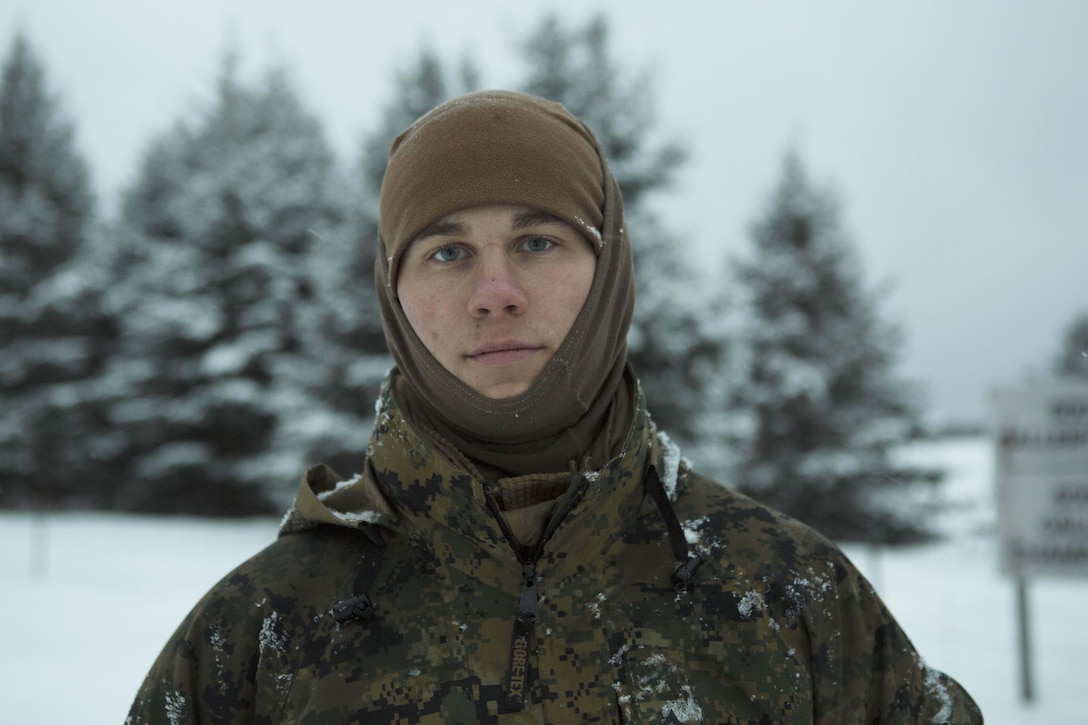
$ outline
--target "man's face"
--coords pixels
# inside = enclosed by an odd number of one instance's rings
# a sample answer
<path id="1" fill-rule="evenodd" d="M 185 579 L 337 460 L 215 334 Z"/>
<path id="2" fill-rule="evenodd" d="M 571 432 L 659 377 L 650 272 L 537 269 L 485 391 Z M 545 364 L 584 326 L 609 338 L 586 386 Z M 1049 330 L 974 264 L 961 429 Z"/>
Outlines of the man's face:
<path id="1" fill-rule="evenodd" d="M 406 249 L 398 272 L 397 295 L 410 324 L 427 349 L 447 370 L 478 393 L 490 398 L 508 398 L 526 391 L 543 370 L 572 327 L 588 295 L 596 267 L 596 255 L 588 240 L 571 226 L 551 216 L 527 207 L 492 205 L 466 209 L 445 216 L 424 230 Z"/>

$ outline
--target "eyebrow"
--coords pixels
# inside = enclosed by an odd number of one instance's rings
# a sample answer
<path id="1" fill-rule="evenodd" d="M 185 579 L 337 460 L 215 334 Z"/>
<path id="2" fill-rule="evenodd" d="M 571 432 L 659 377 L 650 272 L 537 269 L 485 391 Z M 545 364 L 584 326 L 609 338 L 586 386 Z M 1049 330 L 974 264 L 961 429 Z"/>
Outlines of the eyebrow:
<path id="1" fill-rule="evenodd" d="M 566 224 L 563 220 L 549 213 L 533 209 L 518 213 L 514 218 L 512 225 L 512 230 L 519 230 L 537 225 L 560 224 Z M 430 237 L 439 236 L 460 236 L 466 233 L 467 227 L 460 222 L 439 220 L 423 229 L 412 241 L 413 244 Z"/>
<path id="2" fill-rule="evenodd" d="M 523 229 L 530 226 L 552 224 L 566 224 L 564 221 L 552 214 L 534 209 L 516 214 L 512 227 L 515 230 Z"/>
<path id="3" fill-rule="evenodd" d="M 462 224 L 458 222 L 448 222 L 440 220 L 424 228 L 411 242 L 411 245 L 433 236 L 456 236 L 464 234 L 466 227 Z"/>

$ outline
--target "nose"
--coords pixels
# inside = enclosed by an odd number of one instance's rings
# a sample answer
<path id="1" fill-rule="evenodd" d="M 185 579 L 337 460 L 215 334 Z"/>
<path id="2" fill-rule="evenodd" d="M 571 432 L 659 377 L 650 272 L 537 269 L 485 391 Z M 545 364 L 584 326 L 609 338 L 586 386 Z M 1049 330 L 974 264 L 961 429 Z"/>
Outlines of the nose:
<path id="1" fill-rule="evenodd" d="M 479 256 L 474 272 L 473 291 L 469 303 L 469 312 L 478 319 L 503 313 L 519 315 L 525 311 L 527 299 L 519 277 L 519 271 L 511 260 L 503 254 L 484 253 Z"/>

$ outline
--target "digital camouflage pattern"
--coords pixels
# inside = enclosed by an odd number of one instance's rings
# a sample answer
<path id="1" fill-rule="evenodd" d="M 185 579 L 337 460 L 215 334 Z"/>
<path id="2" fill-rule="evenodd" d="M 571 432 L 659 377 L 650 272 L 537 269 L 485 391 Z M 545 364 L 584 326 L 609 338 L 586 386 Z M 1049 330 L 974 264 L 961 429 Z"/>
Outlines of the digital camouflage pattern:
<path id="1" fill-rule="evenodd" d="M 128 723 L 827 723 L 982 723 L 982 716 L 965 690 L 946 676 L 927 667 L 868 583 L 834 545 L 801 524 L 693 473 L 648 419 L 643 402 L 624 452 L 601 469 L 576 475 L 567 497 L 572 507 L 543 549 L 531 587 L 523 586 L 524 568 L 488 505 L 486 485 L 462 456 L 413 429 L 402 416 L 386 386 L 362 475 L 342 483 L 323 465 L 309 471 L 276 542 L 224 578 L 197 605 L 170 640 L 150 672 L 129 714 Z M 662 510 L 646 492 L 649 467 L 660 470 L 689 544 L 704 559 L 687 589 L 671 583 L 676 561 Z M 513 648 L 516 614 L 530 605 L 539 611 L 522 651 Z M 510 695 L 524 687 L 524 709 L 512 709 Z"/>

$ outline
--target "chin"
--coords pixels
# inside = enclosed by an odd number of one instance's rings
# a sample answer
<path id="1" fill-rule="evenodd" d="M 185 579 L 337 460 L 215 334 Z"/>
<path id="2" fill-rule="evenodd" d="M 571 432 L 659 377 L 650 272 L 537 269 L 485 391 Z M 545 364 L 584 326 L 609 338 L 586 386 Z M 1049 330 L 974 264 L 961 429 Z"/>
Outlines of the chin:
<path id="1" fill-rule="evenodd" d="M 503 382 L 488 386 L 481 389 L 479 388 L 475 391 L 490 399 L 498 399 L 511 398 L 520 395 L 529 389 L 531 383 L 525 382 Z"/>

